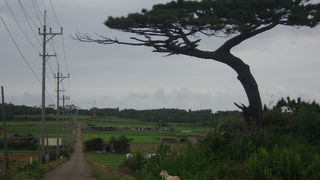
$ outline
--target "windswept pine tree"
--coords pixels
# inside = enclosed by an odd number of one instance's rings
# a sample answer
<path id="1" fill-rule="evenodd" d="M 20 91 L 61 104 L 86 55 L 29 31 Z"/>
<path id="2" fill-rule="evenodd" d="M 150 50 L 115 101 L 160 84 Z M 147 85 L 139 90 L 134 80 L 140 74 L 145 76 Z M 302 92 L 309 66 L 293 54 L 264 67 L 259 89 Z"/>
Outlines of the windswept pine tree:
<path id="1" fill-rule="evenodd" d="M 154 52 L 165 53 L 169 55 L 176 55 L 180 54 L 194 57 L 202 59 L 207 59 L 217 61 L 225 64 L 235 70 L 247 96 L 249 104 L 248 106 L 235 104 L 243 110 L 248 130 L 254 130 L 262 123 L 262 105 L 258 86 L 250 70 L 249 66 L 241 59 L 231 53 L 231 49 L 244 41 L 273 28 L 279 25 L 298 27 L 304 26 L 313 27 L 319 24 L 320 16 L 320 3 L 314 3 L 310 0 L 205 0 L 195 1 L 179 0 L 163 4 L 154 5 L 151 10 L 144 9 L 139 13 L 134 13 L 130 14 L 125 17 L 110 17 L 105 21 L 105 25 L 110 28 L 133 34 L 130 41 L 122 41 L 116 38 L 112 38 L 101 36 L 96 38 L 86 35 L 77 34 L 77 39 L 86 42 L 95 42 L 101 44 L 117 44 L 137 46 L 145 46 L 153 48 Z M 204 37 L 211 38 L 224 38 L 227 40 L 219 47 L 210 51 L 200 49 L 199 45 Z"/>

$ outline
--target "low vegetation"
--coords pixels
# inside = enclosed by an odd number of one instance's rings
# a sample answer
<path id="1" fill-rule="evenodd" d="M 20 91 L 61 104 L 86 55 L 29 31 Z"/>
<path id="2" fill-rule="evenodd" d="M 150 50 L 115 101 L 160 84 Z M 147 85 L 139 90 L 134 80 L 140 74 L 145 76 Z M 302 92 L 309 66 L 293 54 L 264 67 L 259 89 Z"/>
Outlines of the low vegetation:
<path id="1" fill-rule="evenodd" d="M 209 180 L 222 179 L 239 180 L 243 179 L 258 180 L 284 180 L 291 179 L 302 180 L 306 179 L 315 180 L 320 180 L 320 105 L 315 102 L 305 102 L 300 99 L 285 98 L 280 100 L 273 108 L 264 107 L 263 122 L 260 127 L 253 132 L 247 130 L 240 112 L 216 112 L 210 122 L 205 126 L 201 123 L 187 123 L 165 122 L 166 126 L 171 126 L 171 130 L 167 131 L 101 130 L 95 130 L 84 126 L 83 138 L 85 141 L 86 157 L 92 168 L 97 179 L 120 179 L 159 180 L 161 170 L 166 170 L 171 175 L 178 176 L 184 180 Z M 119 117 L 98 117 L 96 119 L 84 121 L 84 125 L 89 123 L 95 127 L 130 127 L 134 128 L 145 127 L 160 127 L 159 123 L 136 119 L 132 117 L 128 119 Z M 37 164 L 23 166 L 19 169 L 10 170 L 11 173 L 24 179 L 40 177 L 43 167 L 39 168 Z M 175 140 L 192 136 L 197 137 L 197 141 L 180 141 L 173 143 L 163 140 L 171 138 Z M 103 146 L 112 144 L 115 149 L 114 153 L 102 153 Z M 131 144 L 130 149 L 132 153 L 129 157 L 125 155 L 129 150 L 125 148 L 127 144 Z M 29 122 L 27 126 L 33 128 Z"/>
<path id="2" fill-rule="evenodd" d="M 119 165 L 118 163 L 114 164 L 107 164 L 96 159 L 99 157 L 100 160 L 101 156 L 106 157 L 106 154 L 101 155 L 93 154 L 85 154 L 85 157 L 91 168 L 93 172 L 93 176 L 98 180 L 131 180 L 135 179 L 131 176 L 121 172 L 114 167 Z M 108 156 L 114 160 L 114 157 L 107 155 Z M 119 162 L 118 159 L 117 162 Z"/>
<path id="3" fill-rule="evenodd" d="M 178 153 L 172 150 L 169 146 L 165 145 L 160 146 L 155 156 L 148 158 L 139 153 L 135 154 L 121 165 L 122 168 L 127 169 L 139 180 L 158 180 L 160 171 L 164 169 L 171 174 L 180 176 L 181 179 L 188 180 L 236 179 L 238 180 L 245 179 L 258 180 L 262 179 L 269 180 L 279 180 L 294 179 L 298 180 L 313 179 L 320 179 L 319 159 L 320 153 L 319 125 L 320 121 L 320 109 L 318 104 L 313 102 L 309 103 L 300 101 L 296 101 L 297 106 L 292 110 L 285 112 L 281 109 L 285 105 L 277 106 L 271 109 L 265 109 L 264 114 L 264 124 L 261 128 L 249 133 L 243 129 L 238 119 L 228 120 L 222 118 L 220 122 L 216 122 L 216 130 L 201 140 L 194 146 L 190 146 L 182 153 Z M 288 103 L 291 101 L 284 101 Z"/>
<path id="4" fill-rule="evenodd" d="M 8 170 L 7 174 L 0 176 L 0 180 L 40 180 L 46 172 L 47 172 L 51 170 L 65 162 L 68 159 L 61 159 L 63 160 L 58 160 L 49 162 L 48 164 L 42 165 L 36 161 L 34 161 L 31 163 L 28 162 L 23 165 L 15 167 L 12 168 Z"/>

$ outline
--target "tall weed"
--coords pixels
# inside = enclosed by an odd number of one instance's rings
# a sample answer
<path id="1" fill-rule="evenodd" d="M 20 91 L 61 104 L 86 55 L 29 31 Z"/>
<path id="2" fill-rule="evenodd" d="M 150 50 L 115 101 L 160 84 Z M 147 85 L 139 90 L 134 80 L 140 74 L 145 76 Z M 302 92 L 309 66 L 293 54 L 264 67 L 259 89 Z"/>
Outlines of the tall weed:
<path id="1" fill-rule="evenodd" d="M 302 178 L 302 173 L 301 158 L 300 154 L 292 150 L 284 148 L 280 148 L 276 145 L 270 152 L 263 148 L 259 152 L 255 153 L 247 160 L 246 165 L 248 175 L 249 179 L 256 180 L 267 180 L 284 179 L 288 179 L 293 180 Z"/>

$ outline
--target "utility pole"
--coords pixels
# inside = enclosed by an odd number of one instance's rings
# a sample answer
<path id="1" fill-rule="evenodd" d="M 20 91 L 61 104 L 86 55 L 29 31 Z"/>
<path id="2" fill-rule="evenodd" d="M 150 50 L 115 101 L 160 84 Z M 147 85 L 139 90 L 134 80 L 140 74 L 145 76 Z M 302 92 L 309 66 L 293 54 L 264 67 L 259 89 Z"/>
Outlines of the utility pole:
<path id="1" fill-rule="evenodd" d="M 56 132 L 57 136 L 56 153 L 56 159 L 60 158 L 59 157 L 59 153 L 60 143 L 59 138 L 60 140 L 60 130 L 59 115 L 59 111 L 60 103 L 59 105 L 60 97 L 60 92 L 62 92 L 65 90 L 60 90 L 60 83 L 66 78 L 70 78 L 70 74 L 66 75 L 68 76 L 63 76 L 60 72 L 59 63 L 58 65 L 58 71 L 56 75 L 54 75 L 54 79 L 55 78 L 57 79 L 56 83 L 57 81 L 57 90 L 56 88 L 57 96 L 57 117 Z"/>
<path id="2" fill-rule="evenodd" d="M 70 97 L 68 96 L 63 95 L 62 97 L 63 103 L 63 119 L 62 134 L 62 141 L 65 139 L 65 127 L 66 129 L 65 125 L 65 123 L 66 117 L 65 119 L 66 114 L 65 103 L 66 100 L 70 100 Z M 62 146 L 64 152 L 65 149 L 65 144 L 62 142 Z"/>
<path id="3" fill-rule="evenodd" d="M 95 120 L 96 114 L 95 101 L 94 99 L 93 113 L 93 117 Z"/>
<path id="4" fill-rule="evenodd" d="M 6 175 L 8 170 L 9 169 L 9 165 L 8 150 L 7 133 L 6 119 L 5 110 L 4 92 L 3 86 L 1 86 L 2 103 L 2 109 L 3 125 L 3 136 L 4 152 L 4 171 Z"/>
<path id="5" fill-rule="evenodd" d="M 41 132 L 40 151 L 40 156 L 39 160 L 43 165 L 45 158 L 46 154 L 45 149 L 45 115 L 46 117 L 45 108 L 45 87 L 46 69 L 46 61 L 47 61 L 49 57 L 56 56 L 56 54 L 52 55 L 49 55 L 46 51 L 46 46 L 49 41 L 55 36 L 58 35 L 62 35 L 63 31 L 62 26 L 61 28 L 61 32 L 59 33 L 52 33 L 51 27 L 50 29 L 49 27 L 49 32 L 47 32 L 46 19 L 46 11 L 44 11 L 44 20 L 43 31 L 42 33 L 39 27 L 39 35 L 43 36 L 43 50 L 42 54 L 39 55 L 42 56 L 42 103 L 41 122 Z M 49 36 L 48 38 L 46 37 Z"/>

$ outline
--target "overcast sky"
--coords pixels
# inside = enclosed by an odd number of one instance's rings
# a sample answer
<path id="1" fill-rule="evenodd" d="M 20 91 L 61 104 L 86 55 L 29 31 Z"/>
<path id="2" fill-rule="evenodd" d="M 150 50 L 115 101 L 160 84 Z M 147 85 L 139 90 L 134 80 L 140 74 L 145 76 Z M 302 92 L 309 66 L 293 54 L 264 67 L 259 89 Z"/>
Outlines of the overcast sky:
<path id="1" fill-rule="evenodd" d="M 159 108 L 208 109 L 216 110 L 235 110 L 234 102 L 247 104 L 246 95 L 233 70 L 225 65 L 214 61 L 197 59 L 181 55 L 176 56 L 164 57 L 164 54 L 153 53 L 151 48 L 114 45 L 102 45 L 82 43 L 69 38 L 77 32 L 98 34 L 125 39 L 127 35 L 107 28 L 103 23 L 108 16 L 120 16 L 139 11 L 143 8 L 151 8 L 153 4 L 169 1 L 166 0 L 52 0 L 59 22 L 64 28 L 64 41 L 66 53 L 66 62 L 64 58 L 62 38 L 57 35 L 54 39 L 54 48 L 58 54 L 57 59 L 52 58 L 48 61 L 47 88 L 48 93 L 47 104 L 56 103 L 55 86 L 53 75 L 57 70 L 57 60 L 59 61 L 63 74 L 70 73 L 70 81 L 64 80 L 63 86 L 68 90 L 65 95 L 70 95 L 71 99 L 70 104 L 74 104 L 83 108 L 91 108 L 95 99 L 96 107 L 113 107 L 142 109 Z M 231 51 L 242 59 L 251 67 L 252 72 L 258 83 L 263 103 L 271 106 L 281 97 L 289 96 L 294 98 L 299 97 L 309 101 L 313 100 L 320 101 L 320 58 L 320 27 L 312 28 L 297 28 L 280 26 L 244 42 Z M 41 85 L 20 56 L 2 22 L 0 22 L 0 84 L 5 87 L 6 101 L 17 104 L 40 105 L 41 101 Z M 27 21 L 17 0 L 6 0 L 24 32 L 37 49 L 33 48 L 21 31 L 4 0 L 0 0 L 0 15 L 5 21 L 23 54 L 39 79 L 41 75 L 41 59 L 39 55 L 41 48 L 39 40 L 38 29 L 40 23 L 35 13 L 34 6 L 42 10 L 47 9 L 48 23 L 55 33 L 60 31 L 53 13 L 49 0 L 20 0 L 26 11 L 32 19 Z M 200 48 L 212 51 L 222 43 L 225 39 L 203 39 Z M 48 49 L 49 53 L 54 53 L 50 45 Z"/>

